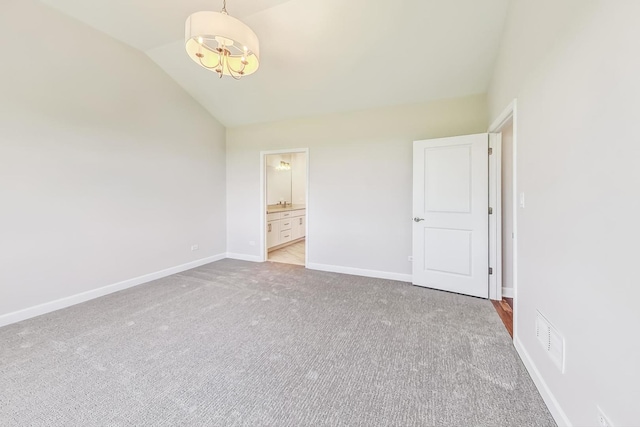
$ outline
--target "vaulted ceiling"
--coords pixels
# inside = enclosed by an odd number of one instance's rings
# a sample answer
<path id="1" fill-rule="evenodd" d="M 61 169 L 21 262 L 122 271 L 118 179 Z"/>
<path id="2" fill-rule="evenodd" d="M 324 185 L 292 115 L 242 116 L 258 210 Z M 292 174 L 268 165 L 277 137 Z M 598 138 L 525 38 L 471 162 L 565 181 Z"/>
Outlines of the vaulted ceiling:
<path id="1" fill-rule="evenodd" d="M 216 73 L 201 68 L 188 57 L 184 49 L 184 23 L 189 14 L 203 10 L 220 11 L 223 1 L 179 0 L 41 0 L 47 4 L 145 53 L 226 127 L 328 113 L 421 102 L 484 93 L 489 83 L 498 51 L 509 0 L 226 0 L 229 14 L 243 21 L 255 31 L 260 41 L 260 70 L 238 82 L 228 77 L 219 79 Z"/>

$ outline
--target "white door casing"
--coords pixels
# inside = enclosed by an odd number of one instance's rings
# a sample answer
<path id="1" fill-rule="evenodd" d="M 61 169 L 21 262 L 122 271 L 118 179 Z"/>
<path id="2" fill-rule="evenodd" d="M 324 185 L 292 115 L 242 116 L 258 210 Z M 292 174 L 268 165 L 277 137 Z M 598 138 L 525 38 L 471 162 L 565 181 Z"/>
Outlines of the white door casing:
<path id="1" fill-rule="evenodd" d="M 264 210 L 261 216 L 260 229 L 260 254 L 258 258 L 259 262 L 265 262 L 268 258 L 268 248 L 267 235 L 268 223 L 266 211 L 267 204 L 266 185 L 266 156 L 276 154 L 304 153 L 306 160 L 305 205 L 306 209 L 303 223 L 305 240 L 305 267 L 307 266 L 310 255 L 309 247 L 310 235 L 307 225 L 310 212 L 309 194 L 310 158 L 308 148 L 299 148 L 297 149 L 286 149 L 263 151 L 260 152 L 260 205 Z M 276 238 L 279 242 L 280 237 Z"/>
<path id="2" fill-rule="evenodd" d="M 489 145 L 491 152 L 489 156 L 489 205 L 493 210 L 493 214 L 489 215 L 489 267 L 493 269 L 493 274 L 489 274 L 489 298 L 493 300 L 502 300 L 502 261 L 501 257 L 502 231 L 502 222 L 501 172 L 500 161 L 501 163 L 502 140 L 501 133 L 493 133 L 489 132 Z"/>
<path id="3" fill-rule="evenodd" d="M 414 141 L 413 166 L 413 283 L 417 285 L 479 297 L 488 299 L 488 133 L 419 141 Z"/>

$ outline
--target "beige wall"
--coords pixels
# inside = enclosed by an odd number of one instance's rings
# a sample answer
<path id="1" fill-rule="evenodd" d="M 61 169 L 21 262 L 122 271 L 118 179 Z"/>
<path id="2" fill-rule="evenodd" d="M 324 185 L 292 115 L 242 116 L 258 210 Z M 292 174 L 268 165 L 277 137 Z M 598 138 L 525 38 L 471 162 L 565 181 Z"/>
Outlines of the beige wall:
<path id="1" fill-rule="evenodd" d="M 220 253 L 226 251 L 225 166 L 224 128 L 143 54 L 33 0 L 4 0 L 0 17 L 0 50 L 4 58 L 0 70 L 0 319 L 7 314 Z M 198 244 L 201 250 L 191 253 L 191 244 Z"/>
<path id="2" fill-rule="evenodd" d="M 558 422 L 576 425 L 597 425 L 596 406 L 600 405 L 615 427 L 637 425 L 640 420 L 640 342 L 638 338 L 640 289 L 636 273 L 640 235 L 640 173 L 639 162 L 640 72 L 640 2 L 597 0 L 537 1 L 515 0 L 511 3 L 505 36 L 490 94 L 492 120 L 513 98 L 518 97 L 517 146 L 518 192 L 525 193 L 525 209 L 518 208 L 518 267 L 516 304 L 517 336 L 516 347 L 539 375 Z M 535 337 L 535 310 L 540 310 L 566 338 L 566 370 L 562 374 L 546 355 Z"/>
<path id="3" fill-rule="evenodd" d="M 405 275 L 410 274 L 412 199 L 412 141 L 422 139 L 485 132 L 487 122 L 486 98 L 480 95 L 464 98 L 439 101 L 423 105 L 413 105 L 339 114 L 227 129 L 227 168 L 228 252 L 256 258 L 260 253 L 260 151 L 293 148 L 309 148 L 308 261 L 313 264 L 379 271 Z"/>
<path id="4" fill-rule="evenodd" d="M 552 52 L 561 50 L 564 43 L 572 37 L 584 16 L 590 14 L 594 0 L 540 0 L 534 1 L 512 0 L 510 6 L 501 43 L 501 49 L 494 71 L 488 93 L 489 106 L 491 117 L 495 118 L 514 99 L 514 93 L 518 93 L 529 80 L 533 80 L 536 76 L 553 57 Z"/>

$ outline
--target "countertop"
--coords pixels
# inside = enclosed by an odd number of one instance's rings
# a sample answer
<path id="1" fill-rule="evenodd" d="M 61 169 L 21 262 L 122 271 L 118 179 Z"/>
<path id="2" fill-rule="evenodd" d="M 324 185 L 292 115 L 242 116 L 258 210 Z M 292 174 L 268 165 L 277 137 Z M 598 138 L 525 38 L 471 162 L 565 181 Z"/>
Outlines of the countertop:
<path id="1" fill-rule="evenodd" d="M 283 212 L 297 210 L 304 209 L 307 207 L 303 204 L 296 204 L 292 205 L 289 205 L 285 207 L 281 205 L 271 205 L 267 206 L 267 214 Z"/>

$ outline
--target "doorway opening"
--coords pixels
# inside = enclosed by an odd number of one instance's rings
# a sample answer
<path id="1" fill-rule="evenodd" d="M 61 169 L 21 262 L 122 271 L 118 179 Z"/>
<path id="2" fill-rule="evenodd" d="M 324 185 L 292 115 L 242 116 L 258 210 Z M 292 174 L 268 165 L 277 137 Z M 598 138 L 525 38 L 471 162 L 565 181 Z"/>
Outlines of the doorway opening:
<path id="1" fill-rule="evenodd" d="M 489 131 L 495 136 L 492 141 L 492 146 L 494 154 L 490 168 L 490 188 L 494 190 L 491 196 L 491 202 L 496 208 L 497 213 L 491 220 L 491 242 L 493 246 L 490 252 L 491 262 L 496 273 L 492 279 L 492 301 L 497 312 L 509 333 L 514 338 L 516 327 L 517 300 L 516 296 L 517 268 L 517 240 L 516 169 L 516 125 L 516 102 L 515 99 L 492 125 Z"/>
<path id="2" fill-rule="evenodd" d="M 263 260 L 265 261 L 306 266 L 307 254 L 307 215 L 308 171 L 308 149 L 292 149 L 267 152 L 262 152 L 262 170 L 263 190 L 261 206 L 263 210 L 262 234 L 263 238 Z"/>

